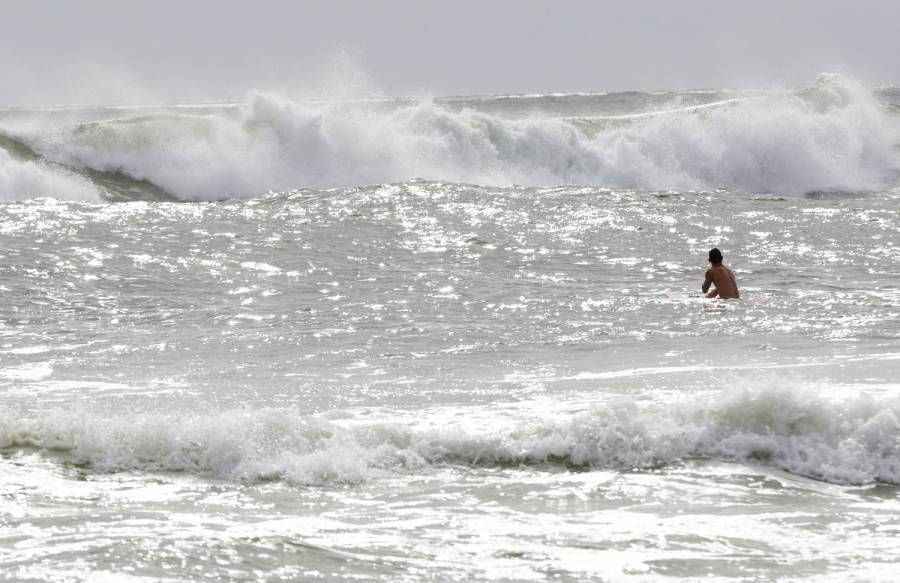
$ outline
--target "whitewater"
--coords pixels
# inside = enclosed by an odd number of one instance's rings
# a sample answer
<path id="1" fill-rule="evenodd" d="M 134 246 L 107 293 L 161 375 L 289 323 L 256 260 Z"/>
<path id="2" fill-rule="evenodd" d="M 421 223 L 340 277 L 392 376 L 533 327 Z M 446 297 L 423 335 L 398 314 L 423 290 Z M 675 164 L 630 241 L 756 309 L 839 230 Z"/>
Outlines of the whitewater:
<path id="1" fill-rule="evenodd" d="M 318 100 L 253 91 L 240 103 L 0 109 L 0 581 L 474 581 L 662 581 L 896 581 L 900 573 L 900 167 L 900 88 L 868 88 L 847 77 L 824 75 L 808 88 Z M 699 292 L 711 247 L 720 247 L 742 290 L 740 301 L 706 300 Z"/>

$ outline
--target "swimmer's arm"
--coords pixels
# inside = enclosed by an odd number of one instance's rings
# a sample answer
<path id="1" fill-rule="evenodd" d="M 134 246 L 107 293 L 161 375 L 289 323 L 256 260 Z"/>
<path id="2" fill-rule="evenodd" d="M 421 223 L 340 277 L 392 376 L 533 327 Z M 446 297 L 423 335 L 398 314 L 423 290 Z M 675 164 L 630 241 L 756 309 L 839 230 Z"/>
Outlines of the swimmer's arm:
<path id="1" fill-rule="evenodd" d="M 719 292 L 718 291 L 717 289 L 713 289 L 711 292 L 706 295 L 706 298 L 713 298 L 717 297 Z"/>
<path id="2" fill-rule="evenodd" d="M 702 287 L 702 291 L 705 295 L 707 293 L 713 281 L 711 270 L 708 270 L 705 275 L 705 279 Z"/>

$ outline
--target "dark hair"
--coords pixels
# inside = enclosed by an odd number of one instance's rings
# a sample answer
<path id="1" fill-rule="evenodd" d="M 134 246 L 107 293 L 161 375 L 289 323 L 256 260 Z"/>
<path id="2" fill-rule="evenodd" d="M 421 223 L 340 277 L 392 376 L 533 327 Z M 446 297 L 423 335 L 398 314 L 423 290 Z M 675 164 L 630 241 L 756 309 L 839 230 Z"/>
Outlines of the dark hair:
<path id="1" fill-rule="evenodd" d="M 722 254 L 718 248 L 714 248 L 709 251 L 709 261 L 715 264 L 721 263 L 723 259 Z"/>

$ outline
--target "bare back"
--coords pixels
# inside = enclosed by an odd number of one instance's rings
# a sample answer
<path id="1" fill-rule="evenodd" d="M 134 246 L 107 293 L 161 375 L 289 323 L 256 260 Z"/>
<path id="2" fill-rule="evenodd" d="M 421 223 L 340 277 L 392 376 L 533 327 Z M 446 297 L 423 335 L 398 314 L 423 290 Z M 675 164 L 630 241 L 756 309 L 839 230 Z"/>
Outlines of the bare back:
<path id="1" fill-rule="evenodd" d="M 711 266 L 711 268 L 706 272 L 705 280 L 702 288 L 704 293 L 707 292 L 711 284 L 716 288 L 706 296 L 711 298 L 718 297 L 725 299 L 738 299 L 740 295 L 734 274 L 730 269 L 721 264 Z"/>

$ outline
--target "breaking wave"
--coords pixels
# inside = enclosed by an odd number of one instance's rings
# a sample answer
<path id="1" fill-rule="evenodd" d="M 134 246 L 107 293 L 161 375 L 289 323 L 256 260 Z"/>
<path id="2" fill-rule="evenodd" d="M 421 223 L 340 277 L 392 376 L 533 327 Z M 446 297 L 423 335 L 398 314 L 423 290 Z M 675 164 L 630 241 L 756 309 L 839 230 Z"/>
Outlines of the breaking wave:
<path id="1" fill-rule="evenodd" d="M 900 401 L 860 396 L 836 401 L 818 397 L 812 389 L 786 389 L 776 383 L 709 395 L 704 406 L 696 398 L 672 405 L 640 406 L 632 401 L 607 404 L 580 412 L 548 412 L 546 407 L 525 407 L 515 412 L 492 409 L 467 409 L 463 412 L 432 411 L 426 414 L 375 420 L 346 412 L 312 416 L 285 410 L 242 410 L 211 414 L 153 414 L 117 416 L 64 412 L 26 419 L 7 412 L 0 415 L 0 448 L 9 449 L 36 448 L 98 471 L 170 471 L 194 473 L 241 481 L 280 480 L 300 486 L 363 482 L 392 472 L 421 470 L 430 466 L 515 466 L 521 464 L 562 464 L 567 467 L 629 469 L 665 466 L 689 459 L 709 459 L 764 464 L 803 476 L 840 484 L 900 483 Z"/>
<path id="2" fill-rule="evenodd" d="M 0 201 L 42 195 L 69 198 L 168 198 L 203 200 L 249 197 L 299 188 L 326 188 L 400 182 L 415 178 L 494 185 L 517 184 L 533 186 L 572 184 L 643 190 L 704 190 L 721 188 L 758 193 L 800 194 L 823 191 L 874 191 L 895 185 L 900 167 L 896 145 L 900 140 L 897 117 L 871 92 L 850 79 L 823 75 L 813 89 L 749 94 L 695 107 L 673 107 L 613 116 L 552 117 L 552 100 L 533 100 L 536 114 L 524 116 L 488 111 L 431 100 L 386 104 L 304 104 L 271 94 L 253 93 L 245 104 L 215 109 L 169 108 L 142 114 L 129 110 L 112 119 L 54 125 L 48 123 L 0 125 L 6 140 L 18 139 L 37 154 L 37 160 L 23 160 L 0 141 Z"/>

